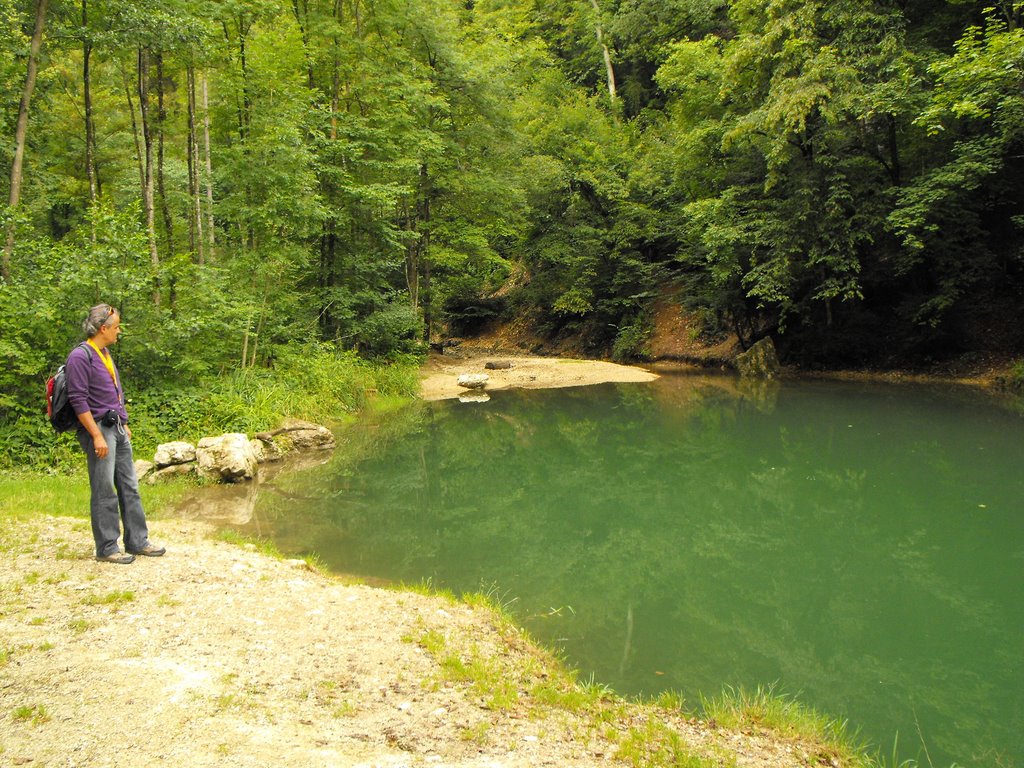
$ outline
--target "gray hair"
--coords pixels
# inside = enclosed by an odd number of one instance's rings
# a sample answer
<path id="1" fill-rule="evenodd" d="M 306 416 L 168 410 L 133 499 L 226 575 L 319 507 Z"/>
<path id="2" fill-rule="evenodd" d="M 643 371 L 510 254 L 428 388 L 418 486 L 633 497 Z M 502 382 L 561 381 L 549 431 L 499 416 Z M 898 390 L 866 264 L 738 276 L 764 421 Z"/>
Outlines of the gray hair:
<path id="1" fill-rule="evenodd" d="M 92 338 L 106 325 L 112 317 L 119 314 L 117 310 L 112 305 L 106 304 L 100 304 L 91 308 L 86 318 L 82 324 L 82 328 L 87 338 Z"/>

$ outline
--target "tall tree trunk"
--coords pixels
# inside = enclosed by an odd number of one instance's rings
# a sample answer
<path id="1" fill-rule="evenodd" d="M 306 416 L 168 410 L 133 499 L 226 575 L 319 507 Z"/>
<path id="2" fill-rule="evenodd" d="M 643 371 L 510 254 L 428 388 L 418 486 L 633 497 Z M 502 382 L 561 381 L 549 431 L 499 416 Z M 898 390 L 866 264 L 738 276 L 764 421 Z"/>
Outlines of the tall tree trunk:
<path id="1" fill-rule="evenodd" d="M 414 206 L 407 199 L 403 204 L 403 214 L 405 221 L 405 228 L 410 234 L 409 241 L 406 246 L 406 263 L 405 267 L 407 288 L 409 292 L 410 303 L 413 309 L 418 309 L 419 305 L 419 239 L 411 237 L 415 232 L 415 223 L 413 213 Z"/>
<path id="2" fill-rule="evenodd" d="M 157 164 L 156 183 L 160 201 L 161 213 L 165 230 L 168 257 L 173 257 L 174 250 L 173 223 L 167 198 L 165 186 L 164 161 L 165 156 L 164 147 L 164 128 L 166 117 L 163 65 L 163 57 L 162 52 L 157 52 L 156 57 L 157 111 L 156 131 L 157 135 Z"/>
<path id="3" fill-rule="evenodd" d="M 213 179 L 210 134 L 210 118 L 208 96 L 208 86 L 205 71 L 201 77 L 201 84 L 204 130 L 204 147 L 206 174 L 205 180 L 207 203 L 207 223 L 208 243 L 211 249 L 215 246 L 215 234 L 213 208 L 214 203 L 213 188 Z"/>
<path id="4" fill-rule="evenodd" d="M 333 336 L 336 332 L 335 325 L 331 308 L 334 302 L 333 294 L 336 281 L 336 266 L 338 237 L 336 231 L 336 222 L 332 219 L 325 224 L 326 230 L 324 240 L 321 271 L 323 293 L 325 300 L 321 310 L 321 326 L 324 337 Z"/>
<path id="5" fill-rule="evenodd" d="M 608 90 L 612 99 L 616 98 L 616 86 L 614 70 L 609 49 L 605 43 L 600 18 L 600 9 L 597 0 L 591 0 L 591 4 L 596 15 L 596 35 L 598 42 L 601 47 L 605 64 Z"/>
<path id="6" fill-rule="evenodd" d="M 197 138 L 195 134 L 195 102 L 194 75 L 192 65 L 188 64 L 186 68 L 187 124 L 187 159 L 188 191 L 190 203 L 190 208 L 193 208 L 198 195 L 196 179 L 197 171 L 194 155 L 194 151 Z M 197 243 L 198 237 L 196 216 L 194 210 L 189 214 L 189 248 L 199 261 Z"/>
<path id="7" fill-rule="evenodd" d="M 239 56 L 241 76 L 242 99 L 239 110 L 239 134 L 244 143 L 248 133 L 251 104 L 248 85 L 246 42 L 248 27 L 245 23 L 244 15 L 239 17 Z"/>
<path id="8" fill-rule="evenodd" d="M 137 165 L 139 175 L 140 189 L 144 191 L 145 187 L 145 178 L 144 155 L 140 138 L 138 125 L 134 103 L 132 97 L 132 90 L 126 79 L 125 88 L 127 101 L 131 118 L 132 130 L 132 134 L 135 146 Z"/>
<path id="9" fill-rule="evenodd" d="M 188 64 L 186 71 L 187 76 L 188 116 L 188 158 L 189 190 L 192 212 L 190 219 L 191 250 L 197 254 L 197 261 L 201 266 L 205 262 L 200 184 L 199 179 L 199 167 L 198 138 L 196 130 L 196 87 L 194 65 Z"/>
<path id="10" fill-rule="evenodd" d="M 893 183 L 897 186 L 901 185 L 902 177 L 902 173 L 897 132 L 897 124 L 895 115 L 889 113 L 886 117 L 887 121 L 887 136 L 890 158 L 890 172 Z"/>
<path id="11" fill-rule="evenodd" d="M 155 206 L 153 162 L 152 132 L 149 119 L 149 51 L 140 47 L 138 51 L 138 92 L 140 103 L 141 131 L 144 144 L 144 156 L 142 160 L 143 178 L 143 200 L 154 284 L 153 291 L 153 301 L 155 306 L 159 307 L 161 302 L 159 269 L 160 265 L 155 229 Z"/>
<path id="12" fill-rule="evenodd" d="M 315 82 L 313 62 L 313 58 L 309 54 L 310 49 L 309 30 L 309 7 L 308 0 L 293 0 L 292 5 L 295 18 L 300 30 L 303 47 L 303 50 L 307 52 L 306 60 L 307 70 L 307 84 L 311 92 L 314 88 Z"/>
<path id="13" fill-rule="evenodd" d="M 81 6 L 82 12 L 83 46 L 83 93 L 85 128 L 85 159 L 86 171 L 89 187 L 90 204 L 95 204 L 99 193 L 98 182 L 95 165 L 95 134 L 92 109 L 90 61 L 92 45 L 89 37 L 87 7 L 88 0 L 82 0 Z M 95 240 L 95 231 L 92 238 Z"/>
<path id="14" fill-rule="evenodd" d="M 430 244 L 431 204 L 431 186 L 427 167 L 425 163 L 420 170 L 422 190 L 422 196 L 420 218 L 423 225 L 420 244 L 421 262 L 423 273 L 421 294 L 424 322 L 424 340 L 429 343 L 432 318 L 431 268 L 429 248 Z"/>
<path id="15" fill-rule="evenodd" d="M 332 71 L 331 94 L 331 128 L 330 135 L 332 140 L 336 140 L 337 134 L 338 113 L 340 106 L 340 61 L 339 50 L 340 42 L 339 37 L 336 33 L 332 39 Z M 334 14 L 336 22 L 339 28 L 343 21 L 343 4 L 341 0 L 335 0 L 334 7 Z"/>
<path id="16" fill-rule="evenodd" d="M 25 85 L 23 89 L 15 131 L 15 151 L 11 169 L 9 207 L 12 212 L 18 207 L 21 192 L 25 145 L 27 134 L 29 108 L 38 70 L 38 61 L 42 40 L 48 4 L 48 0 L 39 0 L 36 11 L 35 23 L 31 44 Z M 10 280 L 10 263 L 15 237 L 15 224 L 13 220 L 9 225 L 7 238 L 0 262 L 0 273 L 5 281 Z"/>

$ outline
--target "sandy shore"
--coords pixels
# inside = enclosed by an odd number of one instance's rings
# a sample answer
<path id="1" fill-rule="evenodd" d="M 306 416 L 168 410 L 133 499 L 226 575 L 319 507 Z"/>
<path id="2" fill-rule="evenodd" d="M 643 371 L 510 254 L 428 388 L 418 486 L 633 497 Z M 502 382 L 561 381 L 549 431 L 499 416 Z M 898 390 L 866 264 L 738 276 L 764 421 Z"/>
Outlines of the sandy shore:
<path id="1" fill-rule="evenodd" d="M 604 361 L 543 357 L 511 356 L 497 354 L 489 355 L 477 353 L 459 357 L 432 356 L 423 368 L 421 383 L 421 395 L 426 401 L 458 397 L 467 393 L 467 389 L 458 385 L 457 380 L 461 374 L 484 374 L 488 376 L 484 391 L 514 388 L 545 388 L 566 387 L 615 382 L 644 382 L 658 378 L 657 374 L 641 367 L 622 365 Z M 494 363 L 510 367 L 488 369 L 486 363 Z"/>

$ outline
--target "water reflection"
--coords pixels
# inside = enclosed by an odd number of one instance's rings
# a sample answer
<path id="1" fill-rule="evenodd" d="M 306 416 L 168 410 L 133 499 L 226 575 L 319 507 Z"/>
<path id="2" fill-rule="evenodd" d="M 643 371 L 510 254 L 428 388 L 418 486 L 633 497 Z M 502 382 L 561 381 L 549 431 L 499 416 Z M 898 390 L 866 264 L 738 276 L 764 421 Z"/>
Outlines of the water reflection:
<path id="1" fill-rule="evenodd" d="M 988 404 L 935 389 L 827 383 L 750 386 L 725 377 L 674 378 L 641 385 L 613 385 L 572 390 L 496 393 L 488 404 L 426 403 L 349 433 L 326 471 L 283 477 L 275 494 L 260 495 L 253 522 L 287 551 L 314 551 L 337 570 L 385 580 L 432 581 L 458 591 L 496 586 L 535 635 L 560 645 L 583 671 L 628 693 L 682 690 L 692 702 L 727 685 L 778 683 L 817 708 L 852 719 L 877 744 L 920 744 L 919 729 L 935 765 L 1019 765 L 1024 748 L 1017 725 L 1024 720 L 1021 589 L 1024 585 L 1021 458 L 1022 420 Z"/>

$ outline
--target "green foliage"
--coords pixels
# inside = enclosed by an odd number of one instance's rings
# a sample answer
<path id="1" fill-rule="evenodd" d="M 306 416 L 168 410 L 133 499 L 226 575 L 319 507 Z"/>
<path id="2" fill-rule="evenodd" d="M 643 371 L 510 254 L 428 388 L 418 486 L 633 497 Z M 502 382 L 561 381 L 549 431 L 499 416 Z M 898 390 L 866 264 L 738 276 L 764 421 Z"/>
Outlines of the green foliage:
<path id="1" fill-rule="evenodd" d="M 356 348 L 363 354 L 369 357 L 382 357 L 393 352 L 414 354 L 424 351 L 420 340 L 423 335 L 422 321 L 408 303 L 395 301 L 384 305 L 357 324 L 353 334 Z"/>
<path id="2" fill-rule="evenodd" d="M 649 346 L 650 338 L 653 332 L 653 325 L 649 317 L 640 317 L 620 327 L 612 347 L 613 358 L 620 360 L 631 360 L 648 358 L 650 353 Z"/>
<path id="3" fill-rule="evenodd" d="M 273 368 L 242 368 L 220 376 L 209 376 L 188 387 L 174 386 L 166 382 L 130 393 L 129 407 L 136 455 L 145 456 L 161 442 L 174 439 L 197 440 L 204 436 L 236 431 L 250 434 L 275 427 L 285 417 L 296 417 L 329 424 L 366 405 L 370 396 L 413 398 L 418 386 L 418 357 L 398 356 L 392 361 L 367 362 L 352 352 L 339 351 L 327 345 L 310 344 L 292 349 L 283 349 Z M 5 448 L 0 467 L 29 467 L 76 466 L 80 460 L 80 449 L 72 432 L 56 437 L 42 413 L 0 424 L 0 442 Z"/>
<path id="4" fill-rule="evenodd" d="M 420 342 L 444 332 L 472 332 L 497 316 L 524 315 L 550 337 L 575 336 L 584 350 L 623 357 L 643 355 L 642 318 L 667 284 L 685 287 L 680 302 L 748 335 L 781 332 L 780 351 L 799 360 L 855 363 L 890 355 L 932 355 L 987 343 L 977 332 L 993 315 L 1019 312 L 1024 270 L 1024 196 L 1018 183 L 1024 134 L 1024 13 L 1018 1 L 981 9 L 957 2 L 924 13 L 920 4 L 894 6 L 863 0 L 644 0 L 594 4 L 585 0 L 456 3 L 438 0 L 378 4 L 370 10 L 340 3 L 265 1 L 202 5 L 121 2 L 51 9 L 47 45 L 32 107 L 21 203 L 2 217 L 15 239 L 0 294 L 0 353 L 12 362 L 0 375 L 0 422 L 26 445 L 39 441 L 19 420 L 37 416 L 39 382 L 76 341 L 78 316 L 100 300 L 122 307 L 128 332 L 117 352 L 127 378 L 137 387 L 190 386 L 234 370 L 277 365 L 282 349 L 327 342 L 374 357 L 421 352 Z M 13 137 L 32 8 L 4 0 L 0 2 L 0 128 Z M 85 173 L 84 45 L 89 45 L 93 177 Z M 604 48 L 620 86 L 616 97 L 608 95 Z M 136 70 L 149 61 L 145 111 Z M 147 156 L 154 208 L 143 205 Z M 1010 349 L 1021 337 L 1007 332 L 1000 343 Z M 229 422 L 236 407 L 222 402 L 218 409 Z"/>
<path id="5" fill-rule="evenodd" d="M 372 392 L 387 396 L 412 397 L 417 387 L 416 358 L 403 358 L 390 362 L 368 363 L 352 353 L 339 353 L 326 346 L 309 345 L 293 350 L 283 350 L 273 369 L 248 368 L 207 380 L 200 388 L 147 390 L 134 399 L 132 410 L 136 438 L 140 453 L 173 436 L 177 439 L 197 440 L 206 435 L 235 431 L 251 434 L 273 428 L 285 415 L 330 424 L 338 421 L 345 414 L 363 408 Z"/>

